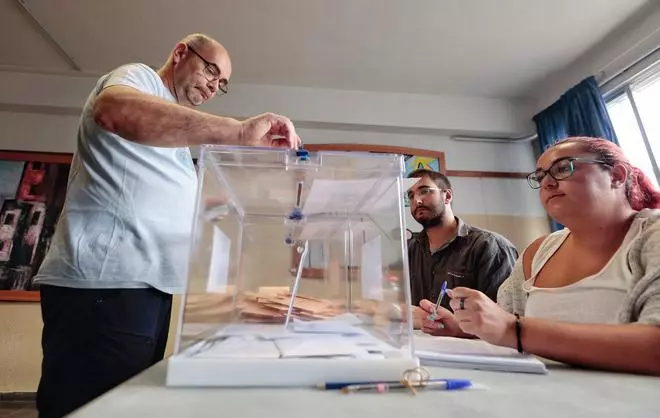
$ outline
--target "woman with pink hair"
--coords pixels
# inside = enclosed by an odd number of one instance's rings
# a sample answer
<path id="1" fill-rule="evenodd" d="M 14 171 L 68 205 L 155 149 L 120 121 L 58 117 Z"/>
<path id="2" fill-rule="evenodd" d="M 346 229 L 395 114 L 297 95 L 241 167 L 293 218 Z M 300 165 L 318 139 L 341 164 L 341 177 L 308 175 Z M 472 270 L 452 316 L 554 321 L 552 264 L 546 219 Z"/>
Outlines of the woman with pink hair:
<path id="1" fill-rule="evenodd" d="M 455 288 L 450 294 L 453 313 L 444 309 L 437 313 L 435 321 L 430 318 L 423 322 L 423 330 L 429 334 L 479 338 L 497 345 L 507 346 L 557 361 L 594 368 L 660 375 L 660 192 L 643 172 L 632 165 L 617 145 L 602 139 L 578 137 L 565 140 L 547 149 L 538 160 L 537 169 L 527 177 L 530 187 L 540 190 L 542 204 L 550 216 L 567 228 L 535 240 L 524 252 L 515 265 L 513 273 L 500 287 L 496 304 L 480 292 L 465 288 Z M 435 304 L 423 300 L 420 307 L 431 313 Z"/>

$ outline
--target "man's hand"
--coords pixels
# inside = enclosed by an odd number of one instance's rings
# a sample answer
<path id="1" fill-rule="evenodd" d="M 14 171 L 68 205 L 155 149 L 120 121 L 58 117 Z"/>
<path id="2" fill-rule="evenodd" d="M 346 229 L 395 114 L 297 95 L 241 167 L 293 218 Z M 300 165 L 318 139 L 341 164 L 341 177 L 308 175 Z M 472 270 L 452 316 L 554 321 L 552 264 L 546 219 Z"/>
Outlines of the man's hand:
<path id="1" fill-rule="evenodd" d="M 272 147 L 298 149 L 301 145 L 301 141 L 296 133 L 295 128 L 291 120 L 283 116 L 271 113 L 266 113 L 261 115 L 255 116 L 240 122 L 240 129 L 238 137 L 238 145 L 244 146 L 263 147 Z"/>
<path id="2" fill-rule="evenodd" d="M 413 329 L 420 329 L 422 328 L 422 324 L 424 320 L 428 315 L 428 313 L 418 306 L 411 306 L 413 323 Z"/>
<path id="3" fill-rule="evenodd" d="M 426 314 L 423 320 L 421 329 L 424 333 L 437 336 L 467 337 L 461 330 L 461 329 L 453 314 L 448 310 L 439 306 L 434 315 L 435 303 L 425 299 L 420 302 L 420 307 Z"/>

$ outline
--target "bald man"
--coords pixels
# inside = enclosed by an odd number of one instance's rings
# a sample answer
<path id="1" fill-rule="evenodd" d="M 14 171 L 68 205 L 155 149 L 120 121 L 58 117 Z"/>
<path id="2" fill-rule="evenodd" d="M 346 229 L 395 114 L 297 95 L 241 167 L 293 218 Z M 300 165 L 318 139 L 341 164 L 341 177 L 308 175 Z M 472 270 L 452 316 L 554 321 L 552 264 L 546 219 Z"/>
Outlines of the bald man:
<path id="1" fill-rule="evenodd" d="M 44 325 L 42 338 L 43 362 L 37 400 L 40 417 L 61 417 L 150 366 L 163 358 L 170 320 L 172 294 L 183 291 L 197 182 L 196 173 L 188 147 L 207 143 L 298 148 L 300 141 L 290 120 L 283 116 L 266 114 L 240 121 L 206 113 L 193 109 L 219 94 L 227 93 L 232 70 L 229 54 L 221 44 L 205 35 L 193 33 L 176 44 L 166 63 L 157 72 L 143 64 L 126 64 L 101 77 L 85 103 L 77 131 L 77 149 L 72 163 L 66 200 L 50 249 L 35 280 L 41 287 L 41 306 Z"/>

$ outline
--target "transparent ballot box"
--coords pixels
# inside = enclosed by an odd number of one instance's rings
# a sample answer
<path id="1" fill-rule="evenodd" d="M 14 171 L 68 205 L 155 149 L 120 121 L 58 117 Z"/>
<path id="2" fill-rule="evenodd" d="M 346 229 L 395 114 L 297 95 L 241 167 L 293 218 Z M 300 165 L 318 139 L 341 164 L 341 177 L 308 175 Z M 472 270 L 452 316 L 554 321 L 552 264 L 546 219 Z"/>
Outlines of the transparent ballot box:
<path id="1" fill-rule="evenodd" d="M 397 155 L 364 153 L 330 152 L 309 153 L 299 150 L 204 146 L 198 159 L 199 184 L 186 291 L 182 301 L 174 355 L 168 361 L 167 384 L 171 386 L 314 386 L 322 382 L 345 381 L 400 380 L 406 371 L 419 366 L 412 350 L 412 334 L 403 195 L 410 180 L 402 178 L 403 158 Z"/>

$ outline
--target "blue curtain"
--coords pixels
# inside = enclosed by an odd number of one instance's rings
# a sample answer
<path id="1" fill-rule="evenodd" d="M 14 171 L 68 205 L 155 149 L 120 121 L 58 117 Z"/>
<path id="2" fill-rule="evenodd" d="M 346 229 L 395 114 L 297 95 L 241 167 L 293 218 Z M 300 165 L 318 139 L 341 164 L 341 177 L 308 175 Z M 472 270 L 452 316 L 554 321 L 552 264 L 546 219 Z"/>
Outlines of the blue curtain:
<path id="1" fill-rule="evenodd" d="M 542 152 L 557 141 L 568 137 L 579 136 L 585 136 L 603 138 L 609 140 L 619 145 L 602 95 L 595 78 L 591 76 L 582 81 L 562 95 L 556 102 L 535 116 L 532 120 L 536 123 L 540 146 Z M 561 224 L 552 221 L 552 227 L 553 231 L 564 228 Z"/>
<path id="2" fill-rule="evenodd" d="M 574 136 L 588 136 L 608 139 L 618 145 L 617 139 L 603 99 L 595 78 L 591 76 L 570 89 L 565 93 L 553 104 L 532 118 L 536 124 L 542 151 L 561 139 Z"/>

